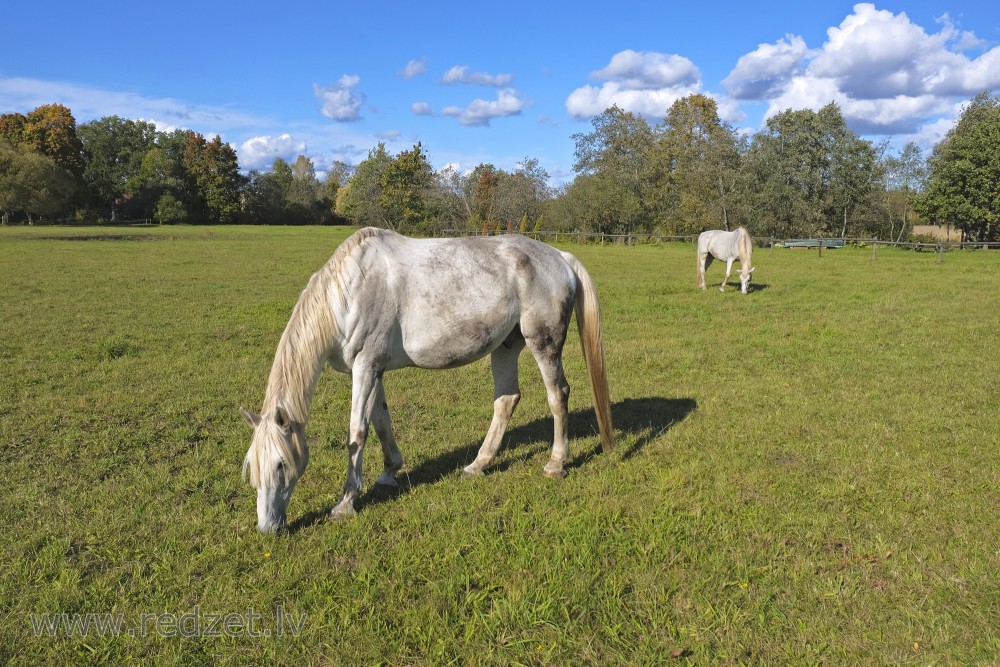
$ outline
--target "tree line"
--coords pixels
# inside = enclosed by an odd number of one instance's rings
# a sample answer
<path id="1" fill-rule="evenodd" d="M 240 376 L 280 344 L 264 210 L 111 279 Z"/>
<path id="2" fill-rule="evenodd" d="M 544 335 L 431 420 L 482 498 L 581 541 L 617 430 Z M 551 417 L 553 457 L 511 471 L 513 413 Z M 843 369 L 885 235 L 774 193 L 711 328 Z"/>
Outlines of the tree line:
<path id="1" fill-rule="evenodd" d="M 77 125 L 69 108 L 56 104 L 42 106 L 27 114 L 0 114 L 0 215 L 4 224 L 65 219 L 92 220 L 148 219 L 163 224 L 349 224 L 378 226 L 428 236 L 446 229 L 526 231 L 549 230 L 621 234 L 691 235 L 706 229 L 745 226 L 757 237 L 864 236 L 897 241 L 910 235 L 915 221 L 952 225 L 969 241 L 1000 241 L 1000 100 L 985 91 L 967 105 L 958 122 L 927 158 L 914 142 L 893 153 L 888 140 L 875 144 L 850 130 L 835 102 L 817 110 L 787 110 L 768 118 L 765 129 L 748 136 L 720 119 L 714 99 L 696 94 L 675 101 L 658 125 L 613 105 L 591 121 L 591 131 L 574 134 L 574 179 L 560 188 L 549 187 L 549 175 L 535 158 L 527 157 L 511 172 L 484 162 L 464 174 L 452 167 L 434 171 L 421 142 L 393 156 L 381 142 L 356 167 L 336 161 L 320 180 L 312 160 L 302 155 L 293 163 L 277 158 L 269 171 L 241 173 L 235 151 L 218 137 L 210 141 L 192 130 L 159 131 L 150 123 L 111 116 Z"/>

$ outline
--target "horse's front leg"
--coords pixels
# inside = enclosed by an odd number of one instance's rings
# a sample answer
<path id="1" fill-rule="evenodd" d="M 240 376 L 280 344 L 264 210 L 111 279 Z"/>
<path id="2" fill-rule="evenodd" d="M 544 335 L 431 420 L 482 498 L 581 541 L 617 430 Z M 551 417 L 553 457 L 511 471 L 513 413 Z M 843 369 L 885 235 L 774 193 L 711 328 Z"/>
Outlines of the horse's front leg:
<path id="1" fill-rule="evenodd" d="M 371 423 L 375 430 L 380 442 L 383 454 L 384 468 L 374 484 L 396 488 L 398 485 L 394 475 L 402 468 L 403 458 L 395 439 L 384 391 L 384 382 L 380 379 L 376 384 Z"/>
<path id="2" fill-rule="evenodd" d="M 331 519 L 338 520 L 355 515 L 354 501 L 362 490 L 362 471 L 363 451 L 374 406 L 374 401 L 383 371 L 377 366 L 359 361 L 354 364 L 352 375 L 352 405 L 347 446 L 348 454 L 347 474 L 342 498 L 329 514 Z"/>
<path id="3" fill-rule="evenodd" d="M 724 292 L 728 280 L 730 276 L 732 267 L 735 260 L 731 259 L 727 260 L 725 276 L 720 287 L 720 291 Z"/>
<path id="4" fill-rule="evenodd" d="M 511 417 L 520 399 L 518 376 L 518 357 L 525 344 L 523 338 L 518 336 L 511 338 L 491 354 L 491 365 L 494 382 L 494 416 L 486 436 L 478 452 L 476 459 L 463 470 L 462 477 L 472 477 L 482 475 L 484 468 L 491 464 L 498 451 Z"/>

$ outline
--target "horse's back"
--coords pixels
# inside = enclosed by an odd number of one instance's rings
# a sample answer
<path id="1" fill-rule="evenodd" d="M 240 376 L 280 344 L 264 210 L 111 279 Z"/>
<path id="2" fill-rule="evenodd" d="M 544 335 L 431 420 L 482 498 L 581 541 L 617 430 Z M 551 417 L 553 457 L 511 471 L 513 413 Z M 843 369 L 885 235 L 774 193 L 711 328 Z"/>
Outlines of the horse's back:
<path id="1" fill-rule="evenodd" d="M 545 244 L 519 235 L 433 239 L 415 239 L 392 233 L 369 232 L 363 241 L 367 247 L 355 257 L 360 269 L 355 272 L 359 282 L 351 290 L 357 297 L 352 306 L 360 319 L 369 310 L 372 317 L 386 320 L 378 325 L 398 354 L 398 364 L 437 368 L 460 365 L 485 355 L 500 345 L 517 325 L 527 326 L 544 320 L 546 327 L 559 320 L 575 298 L 575 275 L 560 251 Z"/>
<path id="2" fill-rule="evenodd" d="M 750 238 L 745 228 L 740 227 L 733 231 L 711 230 L 703 232 L 699 235 L 698 246 L 699 255 L 708 253 L 720 260 L 739 259 L 740 255 L 740 248 L 744 238 Z"/>

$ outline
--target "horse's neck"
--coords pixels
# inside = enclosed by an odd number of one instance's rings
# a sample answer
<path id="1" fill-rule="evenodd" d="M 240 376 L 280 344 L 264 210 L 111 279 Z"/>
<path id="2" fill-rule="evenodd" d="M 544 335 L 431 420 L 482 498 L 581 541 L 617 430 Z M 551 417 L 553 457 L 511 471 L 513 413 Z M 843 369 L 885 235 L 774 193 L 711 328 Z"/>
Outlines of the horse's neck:
<path id="1" fill-rule="evenodd" d="M 279 403 L 289 412 L 293 420 L 307 423 L 309 409 L 318 381 L 333 344 L 333 318 L 320 290 L 313 290 L 314 285 L 310 283 L 310 288 L 302 294 L 279 342 L 269 379 L 265 399 L 265 410 L 272 405 Z"/>

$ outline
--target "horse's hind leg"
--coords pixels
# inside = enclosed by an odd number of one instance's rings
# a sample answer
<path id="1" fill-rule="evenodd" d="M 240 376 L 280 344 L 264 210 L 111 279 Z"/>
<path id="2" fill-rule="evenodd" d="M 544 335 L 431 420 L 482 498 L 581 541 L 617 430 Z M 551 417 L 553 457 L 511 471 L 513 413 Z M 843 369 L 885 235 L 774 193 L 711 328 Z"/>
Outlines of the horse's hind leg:
<path id="1" fill-rule="evenodd" d="M 698 272 L 698 287 L 706 290 L 705 277 L 706 272 L 712 261 L 712 257 L 706 252 L 698 252 L 698 264 L 697 268 Z"/>
<path id="2" fill-rule="evenodd" d="M 375 430 L 382 448 L 384 464 L 384 469 L 375 481 L 375 484 L 392 487 L 399 486 L 394 475 L 402 468 L 403 458 L 395 439 L 384 391 L 383 383 L 380 379 L 377 383 L 374 397 L 371 423 Z"/>
<path id="3" fill-rule="evenodd" d="M 491 364 L 494 381 L 494 415 L 489 429 L 474 461 L 463 470 L 463 476 L 470 477 L 483 474 L 483 469 L 493 461 L 499 449 L 510 419 L 520 399 L 518 376 L 518 357 L 525 344 L 524 339 L 519 335 L 511 335 L 491 356 Z"/>
<path id="4" fill-rule="evenodd" d="M 541 336 L 537 338 L 528 338 L 527 343 L 536 359 L 546 388 L 548 404 L 553 415 L 554 425 L 553 447 L 550 460 L 543 469 L 544 475 L 554 478 L 564 478 L 567 474 L 562 465 L 569 453 L 568 438 L 568 403 L 570 388 L 564 373 L 562 363 L 562 350 L 565 339 L 565 328 L 561 337 L 549 336 Z"/>

